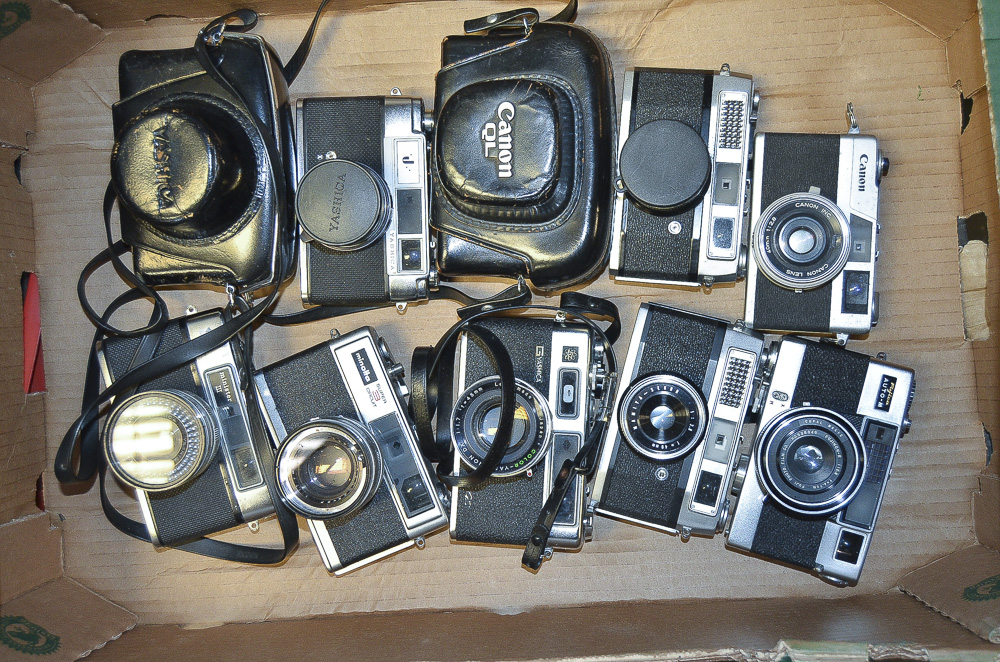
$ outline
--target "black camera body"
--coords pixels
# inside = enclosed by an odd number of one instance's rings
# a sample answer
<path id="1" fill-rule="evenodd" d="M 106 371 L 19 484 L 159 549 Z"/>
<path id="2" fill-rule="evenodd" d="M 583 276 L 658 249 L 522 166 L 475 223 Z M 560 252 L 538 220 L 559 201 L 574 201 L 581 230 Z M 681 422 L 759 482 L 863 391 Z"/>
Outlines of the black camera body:
<path id="1" fill-rule="evenodd" d="M 422 100 L 397 96 L 383 97 L 337 97 L 301 99 L 296 106 L 296 218 L 300 229 L 299 268 L 302 301 L 311 305 L 373 305 L 390 302 L 401 303 L 425 299 L 437 279 L 429 232 L 429 187 L 427 183 L 427 140 L 423 130 L 424 112 Z"/>
<path id="2" fill-rule="evenodd" d="M 274 514 L 274 505 L 263 474 L 273 463 L 261 453 L 272 452 L 268 440 L 253 439 L 246 400 L 240 387 L 241 351 L 231 342 L 207 352 L 191 363 L 141 384 L 134 396 L 116 403 L 104 431 L 107 449 L 121 444 L 121 453 L 106 451 L 109 466 L 121 477 L 120 469 L 137 468 L 154 476 L 163 476 L 159 470 L 142 468 L 144 462 L 155 462 L 133 444 L 156 442 L 155 436 L 136 434 L 128 428 L 156 426 L 172 419 L 191 436 L 197 435 L 192 419 L 182 409 L 155 416 L 150 416 L 150 406 L 161 406 L 162 402 L 147 403 L 137 402 L 139 417 L 131 417 L 121 410 L 141 396 L 168 393 L 192 402 L 206 414 L 201 434 L 219 437 L 217 445 L 208 446 L 200 471 L 179 485 L 168 489 L 136 489 L 142 515 L 152 542 L 157 546 L 175 546 Z M 98 356 L 105 383 L 109 385 L 132 368 L 134 363 L 147 360 L 150 346 L 155 347 L 150 356 L 157 356 L 191 339 L 201 336 L 222 324 L 224 318 L 217 310 L 169 321 L 160 334 L 133 338 L 111 337 L 103 340 L 98 349 Z M 193 452 L 160 456 L 181 465 L 194 463 Z M 120 425 L 123 433 L 120 439 L 114 434 Z"/>
<path id="3" fill-rule="evenodd" d="M 386 344 L 371 327 L 363 327 L 272 364 L 255 373 L 255 383 L 263 412 L 278 447 L 277 472 L 282 499 L 292 510 L 305 517 L 326 569 L 338 576 L 415 545 L 422 548 L 424 537 L 447 525 L 447 513 L 439 497 L 429 469 L 420 454 L 413 426 L 406 413 L 402 365 L 395 362 Z"/>
<path id="4" fill-rule="evenodd" d="M 592 278 L 606 263 L 610 228 L 610 163 L 614 163 L 615 108 L 611 61 L 600 41 L 588 31 L 569 24 L 537 22 L 536 15 L 486 35 L 449 36 L 442 45 L 442 68 L 436 77 L 434 142 L 431 154 L 432 224 L 437 233 L 438 267 L 442 276 L 465 275 L 523 276 L 539 289 L 556 289 Z"/>
<path id="5" fill-rule="evenodd" d="M 881 177 L 888 172 L 888 162 L 880 152 L 875 136 L 856 134 L 788 134 L 764 132 L 755 137 L 754 185 L 750 219 L 751 258 L 747 276 L 745 322 L 752 328 L 764 331 L 834 335 L 845 342 L 848 336 L 866 335 L 878 320 L 878 296 L 876 290 L 876 262 L 878 258 L 878 203 Z"/>
<path id="6" fill-rule="evenodd" d="M 759 100 L 752 77 L 731 72 L 727 64 L 718 71 L 704 71 L 630 67 L 625 74 L 610 266 L 611 275 L 617 280 L 692 286 L 732 282 L 747 274 L 746 205 L 750 184 L 749 163 Z"/>
<path id="7" fill-rule="evenodd" d="M 785 336 L 771 351 L 771 373 L 758 394 L 760 412 L 757 436 L 750 454 L 742 458 L 732 492 L 740 497 L 727 531 L 727 546 L 808 570 L 837 585 L 857 583 L 869 548 L 900 438 L 910 429 L 909 410 L 914 394 L 914 371 L 890 363 L 829 344 Z"/>
<path id="8" fill-rule="evenodd" d="M 762 335 L 722 320 L 656 304 L 641 304 L 623 371 L 624 379 L 617 395 L 616 416 L 610 427 L 599 459 L 593 497 L 596 513 L 680 535 L 685 539 L 692 535 L 713 536 L 727 521 L 731 505 L 728 495 L 744 420 L 751 402 L 755 379 L 759 376 L 764 346 Z"/>
<path id="9" fill-rule="evenodd" d="M 594 412 L 593 386 L 601 363 L 592 331 L 583 325 L 535 318 L 490 317 L 473 324 L 491 331 L 503 344 L 513 361 L 516 384 L 515 423 L 507 453 L 493 475 L 472 488 L 452 487 L 451 537 L 455 541 L 524 547 L 564 460 L 575 458 L 582 445 Z M 500 383 L 488 356 L 468 331 L 460 339 L 455 391 L 460 393 L 451 410 L 449 424 L 455 451 L 453 471 L 457 474 L 477 468 L 492 445 L 500 408 Z M 585 511 L 585 480 L 576 475 L 559 511 L 547 542 L 550 548 L 578 550 L 590 535 L 590 520 Z"/>
<path id="10" fill-rule="evenodd" d="M 275 284 L 280 274 L 289 273 L 294 256 L 288 202 L 279 196 L 279 190 L 289 190 L 287 157 L 291 149 L 291 123 L 286 86 L 277 57 L 260 36 L 232 33 L 211 51 L 219 71 L 229 82 L 236 96 L 201 66 L 194 48 L 158 51 L 130 51 L 121 56 L 119 67 L 120 100 L 112 107 L 115 141 L 111 162 L 112 181 L 119 200 L 122 238 L 133 250 L 134 270 L 149 285 L 201 282 L 234 285 L 245 291 Z"/>

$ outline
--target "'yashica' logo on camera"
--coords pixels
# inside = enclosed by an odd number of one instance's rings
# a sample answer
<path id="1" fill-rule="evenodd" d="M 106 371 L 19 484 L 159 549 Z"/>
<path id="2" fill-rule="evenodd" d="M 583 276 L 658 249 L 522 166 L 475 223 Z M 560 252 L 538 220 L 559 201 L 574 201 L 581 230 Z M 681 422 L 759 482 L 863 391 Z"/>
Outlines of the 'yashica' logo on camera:
<path id="1" fill-rule="evenodd" d="M 359 350 L 352 353 L 352 357 L 364 384 L 368 385 L 375 381 L 377 377 L 374 371 L 367 354 L 364 350 Z"/>
<path id="2" fill-rule="evenodd" d="M 509 102 L 503 102 L 498 106 L 496 114 L 499 122 L 487 122 L 484 126 L 481 133 L 485 157 L 497 160 L 498 178 L 510 178 L 512 174 L 512 123 L 515 113 L 515 106 Z"/>
<path id="3" fill-rule="evenodd" d="M 892 400 L 897 382 L 897 378 L 889 375 L 883 375 L 882 377 L 875 404 L 876 409 L 886 412 L 890 410 Z"/>
<path id="4" fill-rule="evenodd" d="M 153 163 L 158 209 L 161 211 L 176 209 L 176 196 L 172 184 L 171 159 L 171 144 L 168 132 L 168 127 L 164 125 L 154 129 L 152 133 Z"/>

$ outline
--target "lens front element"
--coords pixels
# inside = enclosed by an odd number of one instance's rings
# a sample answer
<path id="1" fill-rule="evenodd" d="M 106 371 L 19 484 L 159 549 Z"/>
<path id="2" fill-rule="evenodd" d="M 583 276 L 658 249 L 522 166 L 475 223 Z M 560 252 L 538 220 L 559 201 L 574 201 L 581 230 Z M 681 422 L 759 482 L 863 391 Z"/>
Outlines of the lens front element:
<path id="1" fill-rule="evenodd" d="M 160 491 L 178 487 L 197 477 L 217 456 L 219 444 L 216 420 L 203 401 L 195 395 L 178 391 L 148 391 L 133 395 L 124 401 L 111 412 L 103 433 L 104 447 L 108 465 L 116 476 L 129 485 L 147 491 Z"/>
<path id="2" fill-rule="evenodd" d="M 463 461 L 472 468 L 478 468 L 494 443 L 499 422 L 501 394 L 500 381 L 495 377 L 489 377 L 475 383 L 460 396 L 452 414 L 452 439 Z M 536 465 L 547 450 L 551 439 L 551 416 L 545 399 L 535 388 L 520 380 L 515 381 L 515 410 L 510 442 L 505 454 L 493 476 L 510 476 L 524 472 Z"/>
<path id="3" fill-rule="evenodd" d="M 799 193 L 782 197 L 766 208 L 754 228 L 752 244 L 757 265 L 769 279 L 778 285 L 790 289 L 813 289 L 831 281 L 842 271 L 849 258 L 851 240 L 850 225 L 842 210 L 833 202 L 817 194 Z"/>
<path id="4" fill-rule="evenodd" d="M 291 434 L 279 448 L 276 467 L 278 484 L 284 501 L 294 511 L 310 519 L 327 519 L 348 514 L 362 507 L 372 498 L 380 483 L 383 471 L 383 459 L 375 441 L 368 429 L 356 421 L 342 418 L 312 421 Z"/>
<path id="5" fill-rule="evenodd" d="M 827 514 L 838 510 L 851 500 L 862 484 L 866 459 L 865 449 L 859 435 L 846 419 L 830 410 L 808 407 L 789 410 L 776 418 L 761 431 L 757 448 L 757 463 L 759 475 L 768 494 L 785 507 L 796 512 L 814 515 Z"/>
<path id="6" fill-rule="evenodd" d="M 706 411 L 703 399 L 697 389 L 685 380 L 675 375 L 662 374 L 648 376 L 632 384 L 623 396 L 619 409 L 619 424 L 626 441 L 638 452 L 653 459 L 662 460 L 674 459 L 685 454 L 701 441 L 706 425 Z"/>

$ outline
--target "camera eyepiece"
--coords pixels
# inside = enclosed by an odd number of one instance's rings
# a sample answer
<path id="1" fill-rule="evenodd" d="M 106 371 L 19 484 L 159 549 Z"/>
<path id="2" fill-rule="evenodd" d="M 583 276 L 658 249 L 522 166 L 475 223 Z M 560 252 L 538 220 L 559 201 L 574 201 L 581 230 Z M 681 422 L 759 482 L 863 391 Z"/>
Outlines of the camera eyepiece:
<path id="1" fill-rule="evenodd" d="M 219 446 L 218 422 L 203 401 L 195 395 L 178 391 L 164 390 L 137 393 L 122 402 L 110 414 L 103 433 L 104 448 L 109 467 L 116 476 L 129 485 L 147 491 L 161 491 L 180 487 L 201 474 L 216 458 Z"/>
<path id="2" fill-rule="evenodd" d="M 358 422 L 343 418 L 311 421 L 294 432 L 282 443 L 277 452 L 276 471 L 281 496 L 290 509 L 308 518 L 317 519 L 329 519 L 353 512 L 365 505 L 374 495 L 382 479 L 383 458 L 370 431 Z"/>

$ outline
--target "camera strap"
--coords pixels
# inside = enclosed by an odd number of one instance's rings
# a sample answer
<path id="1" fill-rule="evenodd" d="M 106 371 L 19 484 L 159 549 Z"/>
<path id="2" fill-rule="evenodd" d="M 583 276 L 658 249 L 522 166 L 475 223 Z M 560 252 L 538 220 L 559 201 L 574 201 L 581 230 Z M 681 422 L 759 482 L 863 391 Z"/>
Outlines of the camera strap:
<path id="1" fill-rule="evenodd" d="M 551 312 L 557 322 L 572 320 L 582 322 L 592 330 L 602 345 L 606 371 L 600 403 L 579 453 L 565 462 L 556 477 L 553 489 L 534 526 L 522 559 L 523 564 L 533 570 L 540 566 L 555 517 L 576 475 L 590 478 L 596 466 L 596 458 L 612 412 L 612 401 L 617 380 L 617 365 L 612 344 L 620 337 L 622 327 L 617 306 L 608 300 L 576 292 L 562 294 L 559 306 L 535 305 L 515 305 L 499 308 L 483 305 L 459 310 L 461 321 L 449 329 L 434 347 L 416 347 L 412 355 L 410 413 L 415 423 L 422 452 L 428 460 L 437 464 L 437 476 L 448 487 L 472 487 L 486 480 L 496 469 L 509 446 L 514 413 L 513 400 L 514 376 L 509 354 L 497 336 L 475 322 L 489 316 Z M 451 409 L 454 403 L 454 367 L 458 341 L 463 331 L 474 335 L 498 373 L 501 385 L 501 403 L 498 428 L 489 451 L 480 466 L 470 473 L 457 475 L 451 473 L 455 453 L 450 434 Z M 603 330 L 592 317 L 609 318 L 610 325 Z M 503 400 L 509 392 L 510 402 Z M 439 421 L 435 430 L 435 415 Z"/>

